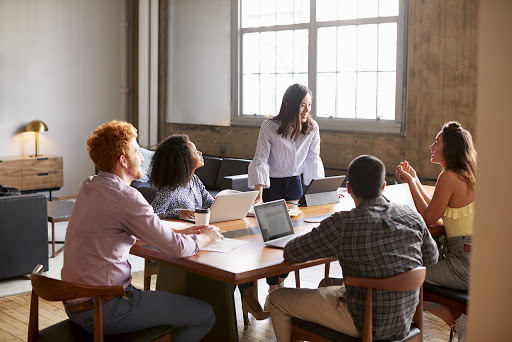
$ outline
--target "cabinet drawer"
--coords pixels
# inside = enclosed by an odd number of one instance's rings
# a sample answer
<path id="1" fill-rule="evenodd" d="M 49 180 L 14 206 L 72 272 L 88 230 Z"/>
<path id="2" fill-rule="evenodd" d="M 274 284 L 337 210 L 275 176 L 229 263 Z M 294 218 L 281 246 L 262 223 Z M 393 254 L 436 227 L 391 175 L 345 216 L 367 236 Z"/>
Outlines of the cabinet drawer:
<path id="1" fill-rule="evenodd" d="M 0 185 L 21 189 L 22 185 L 21 176 L 21 160 L 2 160 L 0 163 Z"/>
<path id="2" fill-rule="evenodd" d="M 63 187 L 63 157 L 50 157 L 48 158 L 30 159 L 22 160 L 21 175 L 22 173 L 22 190 L 42 189 Z"/>

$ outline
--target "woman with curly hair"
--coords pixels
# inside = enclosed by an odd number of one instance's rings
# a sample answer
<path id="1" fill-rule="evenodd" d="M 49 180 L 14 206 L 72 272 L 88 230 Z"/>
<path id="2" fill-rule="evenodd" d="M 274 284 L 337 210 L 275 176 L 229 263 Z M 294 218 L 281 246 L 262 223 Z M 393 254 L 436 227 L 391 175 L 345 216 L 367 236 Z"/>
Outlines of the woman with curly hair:
<path id="1" fill-rule="evenodd" d="M 422 185 L 415 170 L 407 161 L 401 162 L 396 169 L 396 175 L 400 181 L 408 183 L 416 208 L 423 217 L 427 225 L 436 224 L 441 218 L 445 228 L 446 234 L 437 238 L 440 246 L 440 258 L 437 264 L 427 265 L 426 282 L 436 285 L 461 290 L 468 290 L 470 254 L 464 251 L 464 244 L 471 242 L 473 231 L 474 207 L 474 189 L 476 169 L 476 153 L 471 134 L 458 123 L 453 121 L 445 124 L 430 147 L 432 163 L 441 165 L 442 171 L 438 178 L 432 199 Z M 467 316 L 458 312 L 452 312 L 448 307 L 433 303 L 425 302 L 425 310 L 429 311 L 442 319 L 455 330 L 459 341 L 465 341 Z"/>
<path id="2" fill-rule="evenodd" d="M 155 213 L 161 218 L 194 218 L 194 212 L 195 208 L 208 208 L 213 203 L 214 199 L 206 189 L 198 176 L 194 173 L 197 168 L 204 166 L 204 161 L 201 153 L 187 135 L 176 134 L 169 137 L 159 144 L 151 162 L 149 181 L 157 190 L 156 196 L 152 203 Z"/>
<path id="3" fill-rule="evenodd" d="M 187 135 L 181 134 L 176 134 L 169 137 L 159 144 L 152 159 L 149 181 L 157 190 L 156 196 L 151 204 L 156 214 L 161 218 L 194 218 L 194 210 L 198 207 L 206 208 L 211 206 L 214 199 L 205 188 L 198 176 L 194 173 L 197 168 L 204 166 L 204 161 L 201 153 Z M 270 317 L 269 311 L 263 311 L 259 303 L 253 281 L 239 285 L 242 301 L 243 316 L 245 325 L 249 325 L 248 316 L 249 311 L 258 321 Z"/>

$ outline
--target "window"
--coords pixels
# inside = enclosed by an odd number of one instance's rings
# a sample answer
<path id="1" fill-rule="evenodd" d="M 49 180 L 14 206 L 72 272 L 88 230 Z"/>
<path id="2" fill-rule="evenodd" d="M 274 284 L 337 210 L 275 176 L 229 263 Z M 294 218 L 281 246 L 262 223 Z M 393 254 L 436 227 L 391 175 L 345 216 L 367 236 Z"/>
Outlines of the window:
<path id="1" fill-rule="evenodd" d="M 313 115 L 323 129 L 365 132 L 402 133 L 404 93 L 406 0 L 234 0 L 234 13 L 238 13 L 233 23 L 236 29 L 238 55 L 234 57 L 234 96 L 235 104 L 233 122 L 239 124 L 257 124 L 266 116 L 278 114 L 285 89 L 293 83 L 302 83 L 313 91 Z"/>

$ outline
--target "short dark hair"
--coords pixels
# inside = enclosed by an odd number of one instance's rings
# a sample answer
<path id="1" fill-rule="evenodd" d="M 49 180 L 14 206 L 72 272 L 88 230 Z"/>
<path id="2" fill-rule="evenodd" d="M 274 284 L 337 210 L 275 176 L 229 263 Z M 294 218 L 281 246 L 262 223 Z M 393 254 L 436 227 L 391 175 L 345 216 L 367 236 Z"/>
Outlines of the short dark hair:
<path id="1" fill-rule="evenodd" d="M 376 198 L 382 195 L 382 188 L 385 182 L 385 165 L 377 158 L 370 155 L 361 155 L 353 160 L 349 165 L 348 170 L 348 181 L 352 189 L 353 194 L 358 197 L 365 199 L 371 199 Z"/>
<path id="2" fill-rule="evenodd" d="M 301 133 L 305 135 L 309 134 L 313 128 L 309 114 L 306 122 L 301 123 L 299 116 L 300 106 L 304 98 L 308 93 L 311 97 L 312 95 L 311 91 L 306 86 L 297 83 L 288 87 L 283 96 L 282 103 L 279 114 L 273 118 L 281 121 L 281 125 L 278 130 L 277 133 L 285 138 L 289 137 L 296 140 Z"/>
<path id="3" fill-rule="evenodd" d="M 195 164 L 191 153 L 187 143 L 191 140 L 184 134 L 173 134 L 159 144 L 151 161 L 150 168 L 149 182 L 158 189 L 167 186 L 172 190 L 177 188 L 186 186 L 190 181 L 193 175 Z"/>

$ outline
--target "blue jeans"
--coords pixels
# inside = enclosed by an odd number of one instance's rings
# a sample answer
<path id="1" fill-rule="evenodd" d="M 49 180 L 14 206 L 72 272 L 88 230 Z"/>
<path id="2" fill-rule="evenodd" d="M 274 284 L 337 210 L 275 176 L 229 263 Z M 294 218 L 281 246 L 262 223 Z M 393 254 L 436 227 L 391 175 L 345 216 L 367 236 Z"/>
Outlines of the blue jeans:
<path id="1" fill-rule="evenodd" d="M 270 178 L 270 187 L 263 190 L 262 198 L 264 202 L 274 201 L 279 199 L 292 200 L 299 200 L 303 193 L 302 189 L 301 176 L 291 176 L 293 177 L 277 178 Z M 279 276 L 270 277 L 266 279 L 268 285 L 277 285 L 279 281 L 279 278 L 286 278 L 289 273 L 286 273 Z"/>
<path id="2" fill-rule="evenodd" d="M 159 291 L 146 291 L 138 290 L 131 285 L 126 288 L 124 297 L 117 297 L 103 304 L 104 334 L 116 334 L 134 331 L 161 325 L 169 325 L 175 328 L 172 333 L 172 341 L 198 341 L 207 334 L 215 322 L 215 315 L 211 306 L 207 303 L 197 299 Z M 81 326 L 90 333 L 94 333 L 94 317 L 95 309 L 78 313 L 70 313 L 67 309 L 66 312 L 70 320 Z"/>

